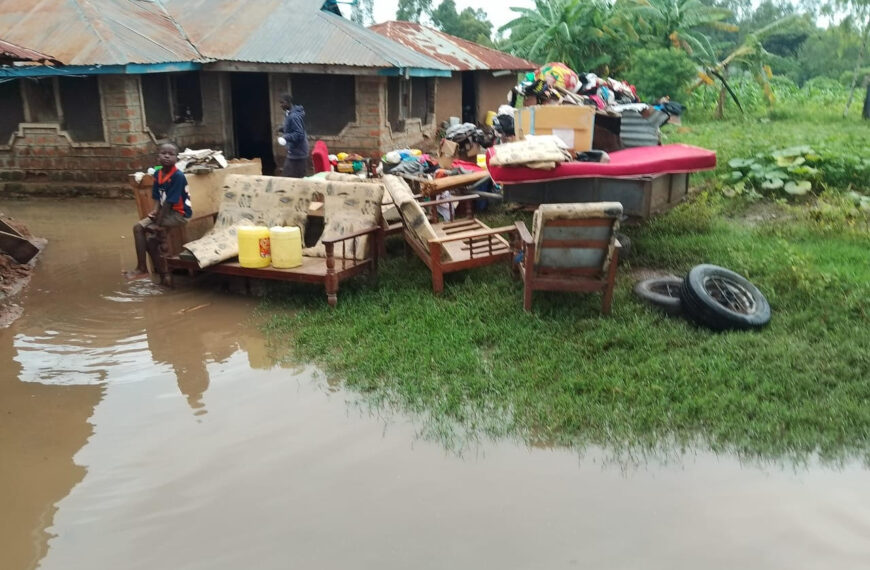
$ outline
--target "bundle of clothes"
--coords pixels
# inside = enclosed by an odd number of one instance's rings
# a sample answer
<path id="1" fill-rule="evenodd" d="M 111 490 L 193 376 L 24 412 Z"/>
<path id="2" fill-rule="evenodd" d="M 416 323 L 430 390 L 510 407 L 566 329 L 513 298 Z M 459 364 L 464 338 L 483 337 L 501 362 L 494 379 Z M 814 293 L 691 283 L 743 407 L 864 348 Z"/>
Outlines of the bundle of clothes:
<path id="1" fill-rule="evenodd" d="M 578 73 L 562 63 L 554 62 L 545 65 L 534 72 L 527 73 L 523 81 L 511 90 L 508 96 L 511 106 L 515 106 L 520 96 L 527 98 L 532 97 L 540 104 L 562 104 L 593 105 L 600 111 L 616 113 L 627 111 L 643 112 L 652 105 L 640 101 L 635 86 L 624 81 L 612 78 L 602 78 L 593 73 Z M 652 106 L 673 116 L 679 116 L 683 110 L 682 104 L 672 102 L 666 97 Z"/>

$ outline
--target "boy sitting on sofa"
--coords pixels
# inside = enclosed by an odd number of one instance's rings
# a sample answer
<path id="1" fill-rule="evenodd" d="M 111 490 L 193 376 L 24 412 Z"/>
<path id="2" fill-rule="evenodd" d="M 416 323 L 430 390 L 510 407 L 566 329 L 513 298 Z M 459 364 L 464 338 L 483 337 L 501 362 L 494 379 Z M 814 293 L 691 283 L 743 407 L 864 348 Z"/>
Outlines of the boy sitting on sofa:
<path id="1" fill-rule="evenodd" d="M 159 254 L 160 240 L 165 229 L 185 224 L 192 215 L 191 201 L 187 188 L 187 181 L 183 173 L 176 168 L 178 157 L 178 149 L 173 143 L 160 144 L 158 155 L 159 167 L 155 170 L 152 197 L 155 202 L 155 207 L 148 215 L 133 226 L 133 232 L 137 257 L 137 267 L 124 273 L 128 280 L 142 279 L 149 276 L 146 257 L 146 252 L 150 253 L 154 261 Z"/>

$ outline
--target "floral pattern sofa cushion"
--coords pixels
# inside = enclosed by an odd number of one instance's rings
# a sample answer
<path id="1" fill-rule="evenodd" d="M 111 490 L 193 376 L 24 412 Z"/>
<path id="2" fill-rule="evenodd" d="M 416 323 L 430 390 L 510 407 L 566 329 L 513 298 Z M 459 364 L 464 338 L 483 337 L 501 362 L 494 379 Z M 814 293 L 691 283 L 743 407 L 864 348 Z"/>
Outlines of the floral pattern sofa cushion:
<path id="1" fill-rule="evenodd" d="M 391 196 L 396 206 L 405 226 L 426 251 L 430 250 L 428 241 L 438 237 L 421 206 L 414 197 L 413 193 L 405 180 L 393 175 L 384 175 L 384 185 Z M 442 248 L 442 259 L 449 262 L 452 258 L 446 248 Z"/>
<path id="2" fill-rule="evenodd" d="M 326 249 L 322 242 L 323 239 L 334 239 L 379 225 L 381 218 L 381 203 L 384 192 L 384 185 L 361 182 L 327 182 L 324 186 L 324 231 L 314 246 L 303 249 L 303 255 L 315 257 L 326 257 Z M 347 242 L 337 244 L 333 254 L 337 257 L 345 257 L 360 260 L 370 257 L 370 236 L 363 236 Z"/>

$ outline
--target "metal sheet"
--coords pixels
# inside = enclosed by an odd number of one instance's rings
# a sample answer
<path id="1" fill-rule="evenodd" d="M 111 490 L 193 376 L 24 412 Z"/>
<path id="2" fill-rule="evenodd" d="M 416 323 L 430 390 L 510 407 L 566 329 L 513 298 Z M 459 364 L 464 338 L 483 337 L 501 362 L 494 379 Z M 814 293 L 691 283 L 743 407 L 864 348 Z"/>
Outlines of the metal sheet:
<path id="1" fill-rule="evenodd" d="M 6 41 L 52 55 L 65 65 L 115 65 L 215 61 L 316 65 L 335 65 L 374 68 L 412 68 L 419 70 L 449 71 L 447 66 L 334 14 L 321 11 L 322 0 L 258 0 L 252 3 L 232 0 L 84 0 L 0 0 L 0 36 Z"/>
<path id="2" fill-rule="evenodd" d="M 456 37 L 416 23 L 400 21 L 391 21 L 369 27 L 374 31 L 417 52 L 438 60 L 454 71 L 497 70 L 525 71 L 534 69 L 538 66 L 530 61 Z"/>

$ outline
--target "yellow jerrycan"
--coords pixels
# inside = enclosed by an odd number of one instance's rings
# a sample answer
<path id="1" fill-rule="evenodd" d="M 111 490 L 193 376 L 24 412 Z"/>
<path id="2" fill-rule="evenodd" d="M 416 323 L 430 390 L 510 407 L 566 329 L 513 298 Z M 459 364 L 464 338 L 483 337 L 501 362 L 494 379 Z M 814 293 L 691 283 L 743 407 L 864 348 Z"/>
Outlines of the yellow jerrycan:
<path id="1" fill-rule="evenodd" d="M 271 262 L 270 236 L 269 229 L 264 226 L 242 226 L 237 229 L 239 252 L 239 263 L 242 267 L 251 268 L 261 268 L 268 267 Z"/>
<path id="2" fill-rule="evenodd" d="M 276 268 L 292 268 L 302 265 L 302 248 L 301 233 L 299 228 L 294 226 L 286 227 L 281 227 L 277 226 L 270 228 L 270 242 L 271 248 L 272 266 Z"/>

